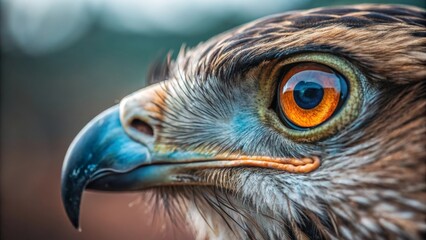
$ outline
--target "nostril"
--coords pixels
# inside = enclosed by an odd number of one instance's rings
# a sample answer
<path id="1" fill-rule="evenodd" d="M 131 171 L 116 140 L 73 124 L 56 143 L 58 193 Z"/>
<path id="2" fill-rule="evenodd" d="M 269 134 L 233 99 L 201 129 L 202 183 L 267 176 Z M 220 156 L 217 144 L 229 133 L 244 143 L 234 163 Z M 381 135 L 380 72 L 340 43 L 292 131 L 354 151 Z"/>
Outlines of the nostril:
<path id="1" fill-rule="evenodd" d="M 147 123 L 139 119 L 133 119 L 130 124 L 131 127 L 147 135 L 152 136 L 154 135 L 154 131 L 152 127 Z"/>

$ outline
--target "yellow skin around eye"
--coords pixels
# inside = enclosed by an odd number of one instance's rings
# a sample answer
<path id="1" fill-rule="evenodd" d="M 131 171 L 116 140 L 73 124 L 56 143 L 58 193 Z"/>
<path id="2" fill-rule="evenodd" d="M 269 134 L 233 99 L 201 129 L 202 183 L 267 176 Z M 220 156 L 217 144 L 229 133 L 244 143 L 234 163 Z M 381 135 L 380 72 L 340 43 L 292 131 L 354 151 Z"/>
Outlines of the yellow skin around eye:
<path id="1" fill-rule="evenodd" d="M 301 64 L 301 65 L 293 67 L 284 77 L 280 85 L 280 104 L 284 114 L 291 122 L 300 127 L 308 128 L 317 126 L 321 124 L 331 117 L 336 110 L 339 103 L 340 95 L 340 87 L 339 80 L 333 72 L 327 67 L 316 64 Z M 318 105 L 311 109 L 305 109 L 300 107 L 296 102 L 294 98 L 294 88 L 302 80 L 308 80 L 316 82 L 323 87 L 324 93 L 322 99 Z"/>

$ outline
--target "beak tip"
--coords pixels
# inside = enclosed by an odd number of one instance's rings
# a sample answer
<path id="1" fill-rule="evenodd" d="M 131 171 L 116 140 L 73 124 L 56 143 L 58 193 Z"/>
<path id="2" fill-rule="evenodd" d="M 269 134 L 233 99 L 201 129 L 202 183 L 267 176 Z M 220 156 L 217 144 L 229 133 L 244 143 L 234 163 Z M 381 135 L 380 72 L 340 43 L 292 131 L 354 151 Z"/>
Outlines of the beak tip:
<path id="1" fill-rule="evenodd" d="M 72 218 L 70 216 L 70 221 L 71 221 L 74 228 L 81 232 L 81 227 L 79 225 L 79 221 L 78 217 Z"/>
<path id="2" fill-rule="evenodd" d="M 72 223 L 74 228 L 80 232 L 82 231 L 81 227 L 79 226 L 79 222 L 77 218 L 75 221 L 75 222 Z"/>
<path id="3" fill-rule="evenodd" d="M 67 213 L 68 218 L 72 224 L 75 229 L 80 230 L 79 219 L 79 210 L 67 208 L 66 211 L 66 215 Z"/>
<path id="4" fill-rule="evenodd" d="M 66 214 L 68 218 L 71 222 L 75 229 L 79 229 L 79 222 L 80 208 L 82 197 L 82 195 L 86 185 L 86 179 L 77 177 L 69 177 L 70 175 L 67 171 L 67 174 L 63 174 L 62 179 L 62 184 L 61 195 L 62 201 Z"/>
<path id="5" fill-rule="evenodd" d="M 72 224 L 75 229 L 80 229 L 79 222 L 79 215 L 78 211 L 76 214 L 74 211 L 74 214 L 69 214 L 68 212 L 68 216 Z"/>
<path id="6" fill-rule="evenodd" d="M 81 197 L 79 196 L 71 196 L 65 192 L 64 191 L 62 196 L 63 202 L 63 204 L 65 208 L 66 214 L 71 222 L 75 229 L 79 229 L 80 228 L 79 223 L 79 219 L 80 207 Z"/>

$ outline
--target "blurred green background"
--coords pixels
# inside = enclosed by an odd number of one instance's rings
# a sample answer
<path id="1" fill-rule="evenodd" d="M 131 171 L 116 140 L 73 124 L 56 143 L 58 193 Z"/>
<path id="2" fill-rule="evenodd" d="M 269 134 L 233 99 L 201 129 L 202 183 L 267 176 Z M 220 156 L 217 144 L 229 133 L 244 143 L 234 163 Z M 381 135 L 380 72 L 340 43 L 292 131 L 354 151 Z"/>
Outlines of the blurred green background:
<path id="1" fill-rule="evenodd" d="M 261 1 L 241 0 L 231 1 L 159 0 L 155 1 L 109 0 L 40 0 L 36 1 L 18 0 L 2 0 L 1 5 L 1 200 L 1 220 L 0 239 L 192 239 L 183 229 L 175 229 L 159 215 L 153 216 L 140 199 L 140 193 L 125 194 L 85 193 L 82 208 L 81 223 L 84 231 L 80 232 L 73 229 L 64 212 L 60 197 L 60 176 L 62 163 L 67 147 L 78 132 L 91 118 L 110 106 L 119 102 L 121 98 L 145 85 L 145 76 L 151 62 L 171 50 L 177 52 L 182 44 L 193 46 L 223 31 L 259 17 L 289 10 L 357 3 L 353 1 L 311 1 L 307 0 L 291 1 L 273 0 Z M 425 8 L 425 1 L 377 1 L 373 2 L 408 4 Z"/>

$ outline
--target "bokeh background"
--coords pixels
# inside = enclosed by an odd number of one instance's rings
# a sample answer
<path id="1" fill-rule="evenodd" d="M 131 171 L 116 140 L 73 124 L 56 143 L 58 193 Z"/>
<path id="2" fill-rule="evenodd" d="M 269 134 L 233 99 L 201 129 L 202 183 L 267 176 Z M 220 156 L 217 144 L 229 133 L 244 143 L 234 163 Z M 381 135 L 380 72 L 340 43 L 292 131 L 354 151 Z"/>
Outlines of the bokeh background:
<path id="1" fill-rule="evenodd" d="M 193 46 L 221 32 L 256 18 L 283 11 L 333 5 L 352 4 L 357 1 L 309 0 L 288 1 L 282 0 L 151 0 L 1 0 L 1 173 L 1 219 L 0 239 L 189 239 L 194 238 L 183 229 L 176 229 L 157 212 L 155 216 L 141 199 L 141 193 L 121 194 L 96 193 L 86 192 L 83 199 L 81 221 L 83 232 L 73 229 L 64 212 L 60 197 L 60 176 L 62 163 L 67 147 L 79 130 L 93 117 L 106 108 L 118 102 L 121 98 L 145 85 L 145 76 L 151 62 L 169 51 L 177 52 L 182 44 Z M 397 1 L 373 1 L 377 2 L 411 4 L 425 8 L 425 2 L 421 0 L 401 0 Z"/>

